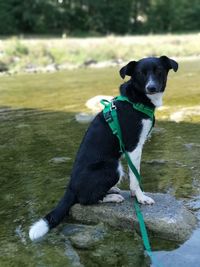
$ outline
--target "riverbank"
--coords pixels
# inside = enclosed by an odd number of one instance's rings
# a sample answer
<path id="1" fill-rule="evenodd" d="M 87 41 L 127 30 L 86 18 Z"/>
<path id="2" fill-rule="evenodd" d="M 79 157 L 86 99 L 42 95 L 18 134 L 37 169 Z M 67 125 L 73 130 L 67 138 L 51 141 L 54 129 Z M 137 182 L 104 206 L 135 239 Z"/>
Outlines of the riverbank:
<path id="1" fill-rule="evenodd" d="M 45 72 L 52 72 L 65 69 L 71 69 L 83 67 L 107 67 L 114 66 L 133 59 L 138 59 L 142 57 L 153 56 L 159 56 L 164 54 L 174 58 L 183 59 L 194 59 L 200 57 L 200 46 L 198 45 L 200 41 L 200 34 L 192 34 L 172 35 L 167 35 L 128 36 L 121 37 L 119 36 L 111 36 L 95 38 L 69 38 L 65 36 L 62 38 L 31 38 L 15 37 L 0 40 L 0 73 L 14 74 L 24 72 L 32 73 Z"/>

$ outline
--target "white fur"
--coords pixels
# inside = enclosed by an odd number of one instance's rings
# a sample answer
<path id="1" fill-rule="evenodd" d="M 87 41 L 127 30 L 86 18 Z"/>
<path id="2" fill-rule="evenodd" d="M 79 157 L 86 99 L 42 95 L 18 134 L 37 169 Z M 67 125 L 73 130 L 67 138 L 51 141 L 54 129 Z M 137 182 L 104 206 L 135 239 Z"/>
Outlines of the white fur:
<path id="1" fill-rule="evenodd" d="M 137 145 L 135 149 L 131 152 L 129 152 L 129 155 L 138 172 L 140 172 L 140 164 L 142 152 L 142 149 L 152 125 L 152 123 L 150 119 L 143 119 L 142 122 L 142 129 L 138 144 Z M 130 186 L 131 193 L 132 195 L 136 195 L 138 202 L 142 203 L 143 204 L 153 204 L 154 202 L 154 200 L 144 194 L 141 190 L 138 182 L 137 179 L 129 167 Z"/>
<path id="2" fill-rule="evenodd" d="M 119 194 L 109 194 L 104 197 L 102 202 L 105 203 L 111 202 L 118 203 L 122 202 L 124 201 L 124 197 Z"/>
<path id="3" fill-rule="evenodd" d="M 108 190 L 109 194 L 120 194 L 121 190 L 116 186 L 113 186 L 109 191 Z"/>
<path id="4" fill-rule="evenodd" d="M 146 90 L 148 87 L 155 86 L 155 82 L 152 78 L 151 75 L 146 85 Z"/>
<path id="5" fill-rule="evenodd" d="M 163 93 L 156 93 L 154 94 L 147 94 L 147 96 L 155 106 L 155 107 L 159 107 L 162 106 L 162 101 Z"/>
<path id="6" fill-rule="evenodd" d="M 49 230 L 49 228 L 48 224 L 45 220 L 41 219 L 40 220 L 33 224 L 30 229 L 29 232 L 29 236 L 32 241 L 40 238 L 46 234 Z"/>
<path id="7" fill-rule="evenodd" d="M 120 161 L 119 162 L 117 170 L 119 174 L 120 177 L 118 183 L 119 185 L 122 180 L 124 176 L 124 172 L 123 167 Z"/>

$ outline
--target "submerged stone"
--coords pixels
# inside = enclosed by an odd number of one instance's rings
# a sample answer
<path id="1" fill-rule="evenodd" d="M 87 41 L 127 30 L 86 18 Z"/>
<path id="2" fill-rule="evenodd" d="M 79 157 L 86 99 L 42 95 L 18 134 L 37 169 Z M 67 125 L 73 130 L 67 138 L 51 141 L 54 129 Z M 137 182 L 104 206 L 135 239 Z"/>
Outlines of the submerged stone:
<path id="1" fill-rule="evenodd" d="M 73 267 L 77 265 L 81 262 L 84 266 L 105 266 L 109 267 L 116 266 L 149 266 L 149 258 L 145 257 L 144 259 L 144 253 L 142 241 L 140 237 L 135 233 L 127 231 L 122 232 L 113 228 L 106 228 L 104 223 L 100 223 L 96 225 L 68 224 L 64 227 L 63 233 L 67 239 L 66 238 L 66 243 L 69 250 L 67 256 L 69 255 Z"/>
<path id="2" fill-rule="evenodd" d="M 75 115 L 75 118 L 77 122 L 82 123 L 89 123 L 94 119 L 95 115 L 86 113 L 79 113 Z"/>
<path id="3" fill-rule="evenodd" d="M 63 232 L 69 239 L 74 247 L 80 249 L 88 249 L 92 248 L 101 241 L 103 240 L 106 234 L 106 232 L 105 228 L 103 224 L 99 224 L 95 226 L 81 225 L 74 225 L 70 224 L 68 225 L 67 225 L 63 231 Z"/>
<path id="4" fill-rule="evenodd" d="M 146 225 L 149 231 L 155 236 L 165 239 L 169 240 L 182 242 L 188 239 L 192 231 L 196 225 L 196 218 L 191 211 L 184 207 L 183 202 L 177 200 L 172 196 L 168 194 L 156 193 L 147 193 L 155 200 L 155 204 L 151 206 L 147 205 L 141 205 L 141 210 L 143 214 Z M 83 206 L 79 204 L 74 205 L 71 210 L 71 214 L 73 218 L 81 222 L 86 223 L 96 223 L 103 222 L 113 227 L 131 231 L 135 230 L 140 233 L 139 227 L 133 204 L 133 200 L 130 196 L 129 191 L 123 191 L 121 192 L 126 201 L 119 203 L 107 203 L 89 206 Z"/>
<path id="5" fill-rule="evenodd" d="M 85 266 L 81 264 L 79 255 L 78 254 L 73 248 L 69 240 L 67 240 L 66 242 L 65 240 L 65 245 L 66 249 L 65 250 L 65 254 L 70 262 L 70 266 L 73 267 L 83 267 Z"/>
<path id="6" fill-rule="evenodd" d="M 50 160 L 48 161 L 51 163 L 59 164 L 60 163 L 65 163 L 71 160 L 71 158 L 69 157 L 55 157 Z"/>

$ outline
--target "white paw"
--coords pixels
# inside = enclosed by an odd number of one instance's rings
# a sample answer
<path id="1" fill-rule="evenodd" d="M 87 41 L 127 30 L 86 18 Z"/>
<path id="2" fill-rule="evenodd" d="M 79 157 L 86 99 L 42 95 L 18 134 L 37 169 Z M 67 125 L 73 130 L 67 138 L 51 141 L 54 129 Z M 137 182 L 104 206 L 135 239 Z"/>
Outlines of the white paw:
<path id="1" fill-rule="evenodd" d="M 151 205 L 155 203 L 155 202 L 152 198 L 145 195 L 145 194 L 141 194 L 143 195 L 137 196 L 137 198 L 138 202 L 142 204 L 146 204 Z"/>
<path id="2" fill-rule="evenodd" d="M 111 188 L 108 192 L 110 194 L 120 194 L 121 190 L 117 187 L 115 186 Z"/>
<path id="3" fill-rule="evenodd" d="M 102 202 L 104 203 L 111 202 L 119 203 L 124 201 L 124 197 L 119 194 L 109 194 L 104 197 Z"/>

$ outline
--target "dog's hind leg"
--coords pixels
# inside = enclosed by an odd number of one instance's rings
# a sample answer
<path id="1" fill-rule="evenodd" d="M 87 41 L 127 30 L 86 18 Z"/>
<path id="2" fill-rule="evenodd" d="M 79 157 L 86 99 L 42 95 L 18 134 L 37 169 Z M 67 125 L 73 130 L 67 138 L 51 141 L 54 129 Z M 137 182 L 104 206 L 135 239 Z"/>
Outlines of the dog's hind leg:
<path id="1" fill-rule="evenodd" d="M 120 194 L 120 190 L 121 191 L 118 187 L 118 184 L 119 186 L 123 178 L 124 174 L 123 167 L 120 161 L 119 160 L 117 171 L 119 175 L 119 180 L 116 185 L 111 188 L 108 192 L 108 194 Z"/>
<path id="2" fill-rule="evenodd" d="M 101 202 L 106 203 L 110 202 L 115 203 L 119 203 L 124 201 L 124 197 L 119 194 L 107 194 L 103 199 L 103 200 L 99 202 L 103 203 Z"/>
<path id="3" fill-rule="evenodd" d="M 116 186 L 113 186 L 108 192 L 108 194 L 120 194 L 121 190 Z"/>

